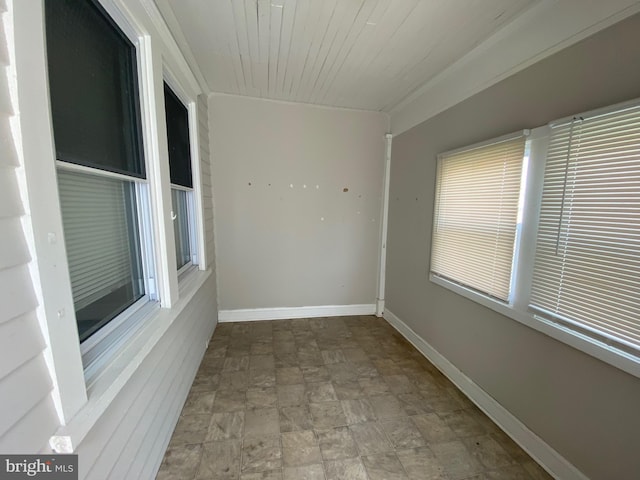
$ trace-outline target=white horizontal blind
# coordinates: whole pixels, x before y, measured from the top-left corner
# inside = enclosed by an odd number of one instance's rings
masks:
[[[126,189],[130,187],[129,182],[100,176],[82,174],[58,169],[58,181],[67,253],[75,308],[76,312],[131,281],[131,249],[129,231],[126,215],[127,210]]]
[[[640,347],[640,105],[588,118],[577,118],[568,123],[552,127],[552,135],[546,165],[530,306],[537,314],[579,327],[583,331],[636,349]]]
[[[464,151],[441,155],[438,159],[434,227],[431,258],[431,273],[474,289],[504,301],[509,299],[523,159],[525,148],[525,136]]]

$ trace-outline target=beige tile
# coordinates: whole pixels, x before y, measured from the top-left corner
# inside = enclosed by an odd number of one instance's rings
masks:
[[[244,422],[244,411],[238,412],[214,413],[211,417],[210,423],[208,425],[208,433],[205,441],[219,441],[231,439],[241,439],[243,434]]]
[[[531,461],[531,459],[527,453],[519,446],[505,433],[500,430],[498,430],[490,434],[491,437],[498,442],[513,459],[520,463]]]
[[[189,479],[194,477],[196,473],[201,460],[202,452],[202,445],[181,445],[183,446],[170,447],[166,452],[163,461],[156,478],[162,480],[169,480],[177,478]]]
[[[431,408],[425,400],[420,394],[416,393],[407,393],[396,395],[406,413],[411,416],[424,414],[432,412]]]
[[[275,370],[267,369],[253,369],[249,371],[248,387],[258,388],[263,387],[272,387],[276,385],[276,381]]]
[[[368,478],[364,466],[359,458],[354,458],[352,459],[344,459],[325,462],[325,471],[327,480],[368,480]]]
[[[319,382],[326,382],[330,381],[330,376],[328,371],[326,367],[322,366],[305,366],[301,367],[303,375],[304,381],[308,383]]]
[[[299,367],[299,361],[297,356],[295,352],[295,344],[292,352],[282,352],[276,349],[275,344],[274,345],[274,349],[275,365],[276,369],[282,368],[286,368]]]
[[[376,422],[371,422],[367,423],[357,424],[349,426],[350,430],[358,448],[360,455],[364,456],[379,453],[383,453],[393,451],[393,447],[387,439],[380,425]]]
[[[394,375],[382,376],[389,387],[390,391],[396,395],[406,393],[411,393],[418,390],[417,389],[414,384],[410,381],[406,375],[401,374],[399,375]]]
[[[196,478],[198,480],[207,480],[214,478],[224,480],[237,479],[240,471],[241,445],[241,441],[236,439],[219,442],[204,443],[203,448],[203,453],[202,457]],[[180,479],[185,477],[176,477]]]
[[[286,406],[298,406],[307,403],[305,392],[305,384],[295,384],[293,385],[277,385],[277,399],[279,407]]]
[[[193,415],[181,416],[179,419],[172,436],[170,446],[172,447],[182,445],[203,443],[206,439],[210,416],[209,414],[201,414],[197,415]]]
[[[280,431],[284,433],[285,432],[304,430],[309,430],[313,428],[313,423],[310,411],[308,405],[298,405],[296,406],[287,406],[279,408],[280,418]]]
[[[443,466],[448,477],[454,480],[463,479],[479,473],[484,469],[469,453],[462,442],[458,440],[442,443],[430,443],[429,447],[433,452],[441,465]]]
[[[283,475],[281,470],[273,470],[271,471],[262,472],[256,473],[245,473],[240,476],[240,480],[283,480]]]
[[[334,350],[325,350],[321,351],[322,358],[325,365],[332,364],[343,363],[347,361],[341,349],[336,349]]]
[[[245,437],[252,436],[260,436],[271,435],[280,433],[279,424],[279,414],[277,408],[265,408],[261,409],[257,409],[247,410],[245,413],[245,426],[244,433]]]
[[[284,467],[284,480],[325,480],[324,470],[322,464],[312,464],[314,465],[309,465],[294,467]]]
[[[298,350],[297,355],[298,363],[301,367],[308,366],[322,366],[324,362],[320,353],[319,349],[306,349],[302,350]]]
[[[279,385],[285,385],[300,384],[304,381],[300,367],[295,366],[291,367],[277,368],[276,371],[276,383]]]
[[[227,356],[224,361],[223,372],[233,372],[247,370],[249,365],[249,356],[242,355],[244,356]]]
[[[461,439],[473,457],[487,470],[492,470],[517,463],[511,457],[493,438],[487,435]]]
[[[401,450],[397,451],[397,455],[407,474],[411,480],[447,480],[444,468],[438,461],[432,451],[427,447],[413,448],[415,449]]]
[[[370,402],[378,419],[382,419],[402,416],[406,416],[406,412],[402,404],[395,395],[382,395],[380,396],[374,396],[369,399]]]
[[[285,467],[296,466],[320,463],[322,460],[317,438],[312,430],[298,431],[281,434],[282,444],[283,461]]]
[[[224,372],[220,374],[220,378],[219,385],[217,391],[229,390],[242,391],[246,390],[249,385],[249,370],[233,372]]]
[[[362,457],[362,460],[370,480],[409,480],[402,465],[395,453],[388,453]]]
[[[364,399],[358,399],[356,400],[342,400],[341,403],[346,419],[348,425],[359,423],[370,422],[376,420],[376,416],[372,407],[369,401]]]
[[[357,381],[336,381],[332,382],[336,395],[339,400],[360,399],[366,397],[365,393],[360,385]]]
[[[262,370],[267,369],[275,369],[275,358],[273,354],[262,354],[260,355],[251,355],[249,358],[249,369],[252,370],[258,369]]]
[[[433,411],[439,414],[451,412],[462,409],[462,405],[450,395],[446,392],[435,395],[425,396],[425,400]]]
[[[351,364],[347,363],[338,363],[336,364],[328,364],[327,368],[331,377],[332,381],[356,381],[358,378],[357,372],[354,369]]]
[[[316,432],[322,456],[324,460],[334,460],[346,458],[352,458],[357,457],[359,453],[355,442],[348,427],[338,427],[326,430],[317,430]]]
[[[430,413],[411,417],[411,419],[427,442],[440,443],[458,439],[456,435],[450,427],[435,413]]]
[[[217,373],[198,373],[195,378],[191,388],[190,392],[212,392],[216,390],[219,384],[220,380],[220,375]]]
[[[443,413],[439,415],[443,420],[454,432],[457,436],[463,438],[477,436],[486,433],[485,429],[475,419],[467,410],[457,410],[455,411]]]
[[[273,342],[266,343],[262,342],[255,342],[257,343],[252,343],[250,353],[252,355],[256,355],[273,354]]]
[[[365,351],[361,348],[346,348],[348,349],[343,349],[343,353],[346,361],[353,362],[365,362],[369,360],[369,359]]]
[[[488,471],[483,473],[483,480],[532,480],[532,478],[526,470],[522,466],[518,465],[512,465],[496,470]]]
[[[215,413],[231,412],[244,410],[246,406],[246,395],[244,391],[239,391],[231,390],[229,391],[218,391],[214,400],[212,410]]]
[[[316,403],[321,402],[334,401],[339,400],[337,396],[332,383],[328,382],[320,382],[316,383],[306,383],[306,398],[309,403]]]
[[[314,428],[319,429],[325,429],[333,427],[346,425],[346,419],[340,403],[339,401],[332,402],[312,403],[309,406],[312,417]]]
[[[360,378],[368,378],[380,376],[380,373],[375,366],[371,361],[360,361],[351,363],[356,374]]]
[[[398,417],[390,420],[381,421],[380,424],[387,437],[396,449],[407,449],[420,447],[426,445],[426,441],[418,429],[409,417]]]
[[[259,388],[253,388],[247,389],[246,396],[246,404],[248,409],[262,408],[275,407],[277,402],[276,387],[261,387]]]
[[[386,394],[391,393],[388,386],[381,377],[373,377],[371,378],[359,378],[358,381],[359,384],[363,390],[364,394],[368,396],[377,396]]]
[[[241,469],[243,474],[251,472],[261,472],[280,469],[282,465],[282,455],[280,439],[280,435],[258,435],[249,437],[244,439],[242,451],[242,464]]]
[[[216,392],[191,392],[188,396],[182,411],[181,415],[185,416],[189,415],[208,414],[212,412],[213,403],[216,396]]]

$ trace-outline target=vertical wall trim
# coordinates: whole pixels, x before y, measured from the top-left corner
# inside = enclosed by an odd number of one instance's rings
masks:
[[[376,304],[376,316],[382,317],[384,310],[385,284],[386,266],[386,247],[387,241],[388,219],[389,196],[390,182],[390,169],[392,142],[392,134],[389,133],[385,135],[385,156],[383,193],[380,250],[380,254],[378,278],[378,284]]]

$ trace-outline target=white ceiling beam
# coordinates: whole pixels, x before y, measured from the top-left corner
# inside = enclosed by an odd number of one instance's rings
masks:
[[[636,0],[543,0],[526,11],[475,48],[390,109],[392,131],[394,135],[401,133],[529,66],[631,15],[640,11],[640,2]]]

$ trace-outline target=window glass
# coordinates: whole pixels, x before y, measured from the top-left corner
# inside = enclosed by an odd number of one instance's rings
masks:
[[[598,115],[578,117],[569,122],[552,126],[552,135],[546,162],[530,307],[539,315],[576,327],[637,351],[640,347],[640,239],[640,105]]]
[[[436,196],[431,261],[431,273],[504,301],[509,300],[516,233],[522,170],[525,145],[525,136],[439,156],[436,183]]]
[[[144,295],[144,286],[141,260],[135,183],[116,179],[61,170],[57,174],[67,254],[80,340],[84,340]]]
[[[179,269],[192,261],[191,254],[189,219],[189,196],[192,192],[176,189],[172,189],[172,205],[174,217],[174,233],[176,249],[177,268]]]
[[[171,184],[173,184],[191,188],[193,186],[191,166],[188,113],[187,109],[173,92],[165,82],[164,87],[165,106],[170,169]]]
[[[47,51],[52,116],[57,158],[63,161],[144,178],[144,164],[142,155],[139,105],[136,70],[136,51],[133,45],[96,2],[88,0],[47,0],[45,4]]]

